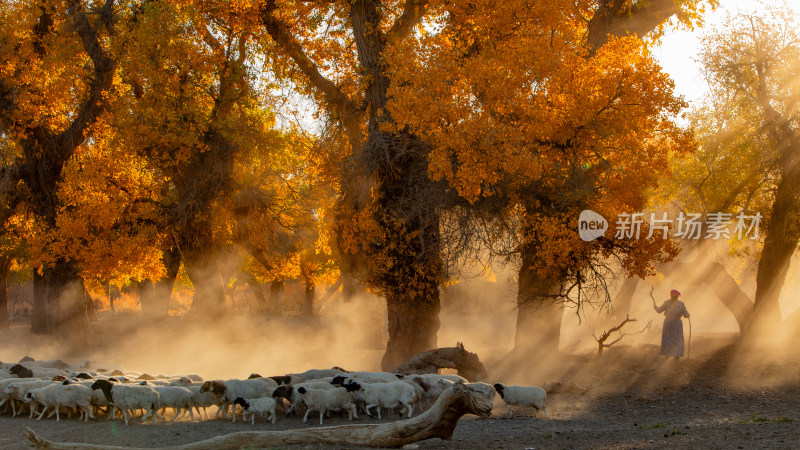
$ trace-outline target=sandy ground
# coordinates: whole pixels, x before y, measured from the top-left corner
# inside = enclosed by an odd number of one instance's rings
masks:
[[[415,443],[420,448],[476,449],[609,448],[797,448],[800,444],[800,382],[800,361],[790,353],[774,359],[759,350],[742,350],[733,344],[730,336],[707,336],[694,339],[691,358],[675,361],[658,357],[653,347],[613,348],[600,358],[587,355],[570,355],[563,357],[573,363],[557,375],[558,380],[572,387],[571,391],[551,394],[548,399],[549,421],[540,413],[532,418],[531,411],[517,410],[513,419],[507,419],[507,409],[497,399],[492,418],[483,420],[470,415],[461,419],[450,442],[434,439]],[[38,421],[4,414],[0,416],[0,449],[20,449],[32,447],[22,433],[27,426],[49,439],[57,441],[147,447],[179,445],[237,431],[289,429],[318,426],[316,420],[304,425],[299,417],[280,417],[276,425],[257,420],[255,425],[217,420],[165,422],[124,425],[121,420],[80,422],[74,418],[56,423],[55,419]],[[325,426],[349,423],[346,419],[335,417],[325,421]],[[344,446],[304,445],[296,448],[348,448]],[[0,337],[11,338],[11,333],[6,331]],[[362,417],[357,423],[374,422]],[[490,368],[490,377],[497,377]]]

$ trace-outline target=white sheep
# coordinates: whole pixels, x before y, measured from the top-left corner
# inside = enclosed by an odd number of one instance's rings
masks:
[[[193,382],[201,383],[205,381],[201,375],[194,373],[190,373],[183,376],[184,377],[188,378]]]
[[[12,405],[13,416],[14,418],[18,414],[15,403],[19,402],[24,404],[26,395],[30,390],[44,387],[56,383],[50,380],[39,380],[31,379],[19,380],[18,381],[6,384],[4,391]],[[30,417],[32,417],[34,411],[32,407]],[[22,411],[22,407],[19,412],[20,414]]]
[[[331,369],[312,369],[299,373],[286,374],[287,376],[299,378],[303,382],[311,380],[315,380],[323,378],[333,377],[348,372],[339,367],[335,367]]]
[[[397,381],[401,378],[394,374],[386,372],[374,372],[361,371],[357,372],[350,372],[337,375],[332,378],[331,383],[337,385],[343,385],[347,380],[356,381],[372,382],[377,381],[388,381],[393,382]]]
[[[113,418],[115,414],[115,410],[119,409],[123,417],[127,426],[128,424],[128,410],[143,409],[148,412],[142,418],[142,422],[151,416],[154,424],[160,408],[160,399],[159,394],[152,386],[128,385],[113,383],[107,380],[96,380],[91,387],[93,389],[99,389],[103,392],[107,399],[113,406],[109,419]]]
[[[234,400],[233,405],[240,405],[242,409],[243,419],[246,423],[247,413],[251,414],[251,424],[254,424],[255,416],[257,415],[266,415],[268,421],[275,425],[277,402],[272,398],[266,397],[250,399],[238,397]]]
[[[353,394],[346,389],[338,387],[334,389],[307,389],[304,387],[300,387],[296,390],[302,397],[304,402],[308,408],[304,417],[303,423],[307,422],[308,416],[311,411],[318,411],[320,415],[320,425],[323,425],[323,415],[329,411],[336,411],[347,410],[349,419],[358,418]]]
[[[509,416],[513,418],[513,411],[512,406],[534,407],[537,411],[541,409],[549,420],[549,415],[546,409],[545,405],[547,397],[546,392],[541,387],[535,386],[522,386],[504,385],[500,383],[495,383],[494,388],[508,407],[509,411]]]
[[[92,389],[86,386],[78,384],[53,384],[45,387],[31,390],[26,394],[26,399],[35,401],[44,407],[36,420],[40,420],[48,408],[53,408],[53,412],[47,417],[52,417],[53,413],[57,416],[57,421],[60,421],[60,407],[77,408],[80,410],[80,416],[87,423],[89,418],[95,419],[91,407]]]
[[[190,420],[194,421],[192,408],[194,407],[194,397],[191,390],[182,386],[154,386],[154,389],[159,393],[160,403],[162,408],[162,415],[167,407],[172,407],[175,411],[175,415],[172,421],[176,421],[179,417],[188,411],[190,416]]]
[[[83,380],[77,381],[70,379],[68,379],[61,383],[64,384],[78,384],[86,386],[91,389],[92,395],[91,400],[91,404],[93,408],[95,414],[97,414],[99,409],[105,407],[107,414],[111,409],[111,404],[106,398],[105,394],[101,390],[97,389],[98,390],[92,389],[92,385],[97,380]]]
[[[402,405],[407,414],[408,419],[413,414],[414,404],[417,400],[417,391],[408,383],[399,380],[394,382],[378,383],[362,383],[354,382],[343,385],[345,388],[355,393],[356,398],[365,401],[365,412],[371,417],[370,408],[377,407],[378,419],[382,419],[380,411],[382,407],[393,408]]]
[[[6,405],[6,409],[8,408],[8,404],[11,397],[9,393],[5,389],[9,384],[21,381],[17,378],[9,378],[7,379],[0,380],[0,406]]]
[[[232,405],[232,409],[233,423],[236,419],[236,411],[233,402],[237,397],[252,398],[271,397],[274,390],[277,386],[276,382],[269,378],[256,378],[244,380],[234,379],[225,381],[219,380],[207,381],[202,384],[199,392],[212,392],[222,403],[223,416],[227,418],[226,412],[228,405]]]
[[[199,416],[208,419],[208,415],[205,409],[211,406],[215,406],[218,408],[217,413],[218,418],[222,413],[221,409],[223,402],[214,393],[209,391],[201,392],[201,384],[187,383],[183,379],[188,377],[181,377],[181,380],[172,382],[171,385],[184,387],[190,390],[192,394],[192,403]],[[203,408],[202,412],[200,408]]]

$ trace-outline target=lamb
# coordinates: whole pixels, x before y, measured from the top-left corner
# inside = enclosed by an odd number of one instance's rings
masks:
[[[394,381],[396,382],[376,383],[364,383],[352,382],[344,385],[345,388],[356,393],[356,397],[362,400],[366,403],[365,410],[367,414],[371,416],[370,408],[377,407],[378,415],[378,419],[382,419],[380,411],[381,407],[392,408],[402,405],[407,413],[407,418],[410,418],[414,409],[413,404],[417,399],[417,392],[410,384],[402,381]]]
[[[320,417],[320,425],[323,425],[323,415],[329,411],[339,411],[344,410],[348,411],[349,420],[358,417],[353,395],[347,388],[323,389],[307,389],[304,387],[300,387],[296,390],[302,397],[308,408],[304,417],[303,423],[307,422],[308,416],[311,411],[319,411]]]
[[[154,424],[160,408],[160,398],[159,394],[153,387],[147,386],[115,384],[107,380],[96,380],[91,387],[93,389],[100,389],[104,394],[109,403],[113,404],[113,408],[109,419],[113,418],[115,409],[119,409],[125,421],[128,426],[128,410],[135,409],[143,409],[148,412],[142,418],[143,422],[147,417],[152,416],[152,421]]]
[[[537,410],[543,410],[549,420],[549,415],[545,407],[546,399],[546,392],[541,387],[535,386],[520,386],[504,385],[500,383],[495,383],[494,388],[508,407],[509,411],[509,417],[513,417],[513,411],[512,406],[522,406],[533,407]]]
[[[252,399],[246,399],[242,397],[238,397],[233,401],[234,409],[237,404],[241,406],[243,415],[243,420],[246,421],[247,414],[251,413],[251,424],[254,424],[255,415],[267,415],[267,420],[274,424],[276,420],[276,412],[277,402],[272,398],[267,397]]]
[[[44,387],[30,390],[26,395],[26,401],[36,401],[44,407],[36,420],[40,420],[49,407],[55,410],[47,417],[51,417],[55,413],[58,422],[60,419],[60,407],[63,406],[69,408],[78,408],[83,419],[87,423],[89,418],[95,419],[91,407],[92,389],[86,386],[78,384],[54,384]]]
[[[223,416],[227,418],[226,412],[228,405],[232,405],[232,409],[233,423],[236,418],[235,406],[233,402],[237,397],[252,398],[271,397],[274,389],[277,388],[277,383],[273,380],[269,378],[254,378],[256,379],[240,380],[235,379],[223,381],[221,380],[208,381],[204,382],[200,389],[200,393],[207,392],[212,392],[221,401],[222,405]]]

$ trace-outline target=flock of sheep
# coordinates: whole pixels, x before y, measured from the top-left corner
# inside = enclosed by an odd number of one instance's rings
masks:
[[[206,408],[215,405],[217,418],[236,420],[238,405],[243,420],[254,424],[257,415],[274,424],[279,410],[288,414],[305,412],[303,423],[307,422],[310,412],[318,413],[320,426],[325,416],[338,411],[346,412],[350,420],[357,418],[359,412],[382,419],[381,410],[400,408],[400,417],[408,417],[431,406],[444,391],[455,383],[464,383],[493,399],[498,393],[513,415],[512,406],[532,407],[543,411],[548,418],[545,390],[536,386],[516,386],[471,382],[457,375],[431,374],[402,375],[385,372],[348,371],[337,367],[269,377],[253,374],[248,379],[206,380],[196,374],[176,376],[152,376],[137,372],[103,368],[89,361],[79,365],[71,365],[59,360],[39,361],[27,357],[15,364],[0,363],[0,406],[15,417],[26,412],[40,421],[47,412],[58,421],[63,411],[70,415],[77,411],[81,420],[97,419],[102,411],[108,421],[121,415],[127,426],[130,417],[141,411],[141,421],[163,419],[168,407],[174,410],[173,422],[186,414],[194,422],[194,410],[200,418],[209,418]]]

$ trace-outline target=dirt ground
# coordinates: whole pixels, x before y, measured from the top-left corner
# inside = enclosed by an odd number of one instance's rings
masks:
[[[661,358],[653,346],[612,348],[599,358],[592,355],[566,355],[562,358],[570,362],[562,372],[548,374],[568,388],[565,392],[551,393],[548,399],[549,421],[540,413],[533,418],[530,411],[516,410],[513,419],[506,418],[507,410],[497,398],[491,419],[468,416],[461,419],[450,441],[432,439],[416,443],[410,448],[493,449],[599,448],[605,449],[640,448],[797,448],[800,444],[800,359],[788,352],[776,359],[757,349],[743,350],[729,336],[697,336],[692,343],[692,357],[677,361]],[[154,425],[136,423],[126,426],[120,420],[79,422],[74,418],[56,423],[55,419],[39,421],[2,414],[0,418],[0,449],[31,448],[22,431],[28,426],[48,439],[56,441],[144,447],[157,447],[179,445],[237,431],[278,430],[318,426],[314,420],[305,425],[299,417],[280,417],[276,425],[257,420],[255,425],[219,420],[160,422]],[[23,331],[0,331],[0,351]],[[304,445],[295,448],[339,449],[347,446]],[[325,421],[326,426],[349,423],[346,419],[335,417]],[[492,383],[499,377],[488,363]],[[357,423],[369,423],[370,419],[360,418]]]

